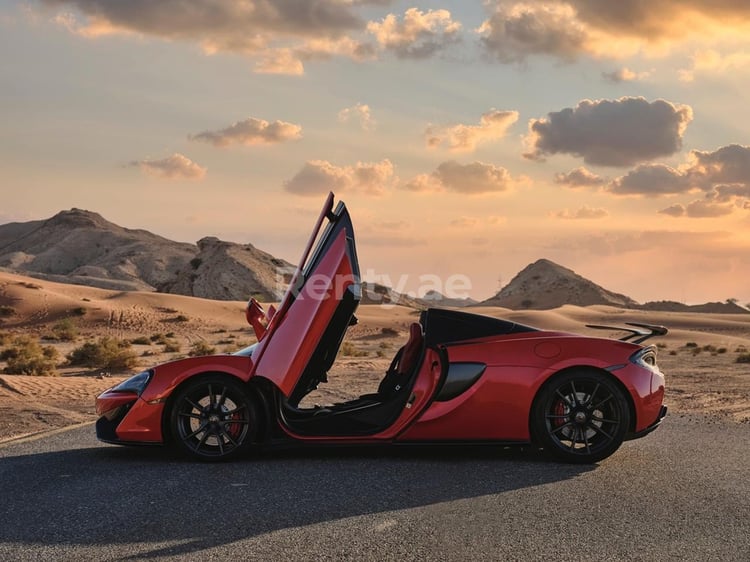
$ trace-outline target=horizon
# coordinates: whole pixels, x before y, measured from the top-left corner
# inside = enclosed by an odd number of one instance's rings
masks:
[[[426,300],[431,300],[426,296],[434,291],[448,300],[473,300],[473,304],[480,305],[485,301],[493,298],[512,283],[519,274],[541,262],[546,262],[569,271],[589,282],[593,283],[603,290],[632,300],[639,306],[663,302],[674,302],[690,306],[706,304],[727,303],[731,301],[741,307],[750,309],[750,303],[742,303],[737,299],[732,297],[711,299],[703,302],[686,302],[673,299],[661,299],[657,301],[639,301],[624,293],[602,285],[594,280],[582,276],[571,268],[544,257],[538,257],[510,277],[508,282],[492,294],[485,296],[478,296],[471,292],[472,280],[466,276],[459,274],[454,274],[445,279],[432,273],[422,272],[417,277],[420,282],[415,290],[402,289],[415,284],[409,282],[408,275],[403,274],[394,278],[387,272],[377,272],[363,267],[362,280],[364,284],[378,284],[386,287],[400,296]],[[37,219],[33,222],[46,222],[61,214],[75,212],[94,214],[116,227],[131,231],[136,230],[110,221],[100,213],[88,209],[73,208],[61,210],[50,217]],[[287,267],[277,268],[277,291],[280,296],[286,292],[287,285],[280,281],[287,278],[292,272]],[[189,244],[197,247],[197,242],[205,238],[212,238],[209,233],[195,242],[189,242],[173,240],[146,229],[137,229],[179,244]],[[35,277],[27,274],[39,272],[17,270],[12,270],[13,273],[24,276]],[[281,258],[288,262],[293,270],[298,260]],[[370,298],[379,297],[378,292],[368,292]],[[220,241],[232,244],[247,244],[220,239]],[[248,243],[258,250],[265,252],[264,248]],[[391,303],[380,303],[389,307]],[[70,282],[69,284],[78,285],[78,283]],[[97,285],[82,285],[95,287]]]
[[[192,244],[206,235],[253,246],[295,263],[327,191],[346,202],[354,221],[361,267],[399,277],[466,275],[473,282],[472,297],[492,297],[529,263],[545,258],[641,303],[666,300],[692,304],[750,298],[750,124],[741,118],[750,77],[750,6],[704,0],[668,0],[648,7],[630,0],[602,5],[585,0],[552,0],[548,2],[427,0],[421,2],[320,0],[303,10],[294,2],[237,3],[229,0],[196,0],[190,13],[173,2],[115,4],[106,0],[4,0],[0,2],[0,104],[6,117],[0,135],[0,224],[49,218],[61,209],[90,209],[116,224]]]

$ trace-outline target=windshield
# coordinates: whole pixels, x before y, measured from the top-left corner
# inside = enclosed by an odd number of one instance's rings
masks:
[[[237,356],[252,357],[254,352],[259,344],[257,342],[231,354]]]

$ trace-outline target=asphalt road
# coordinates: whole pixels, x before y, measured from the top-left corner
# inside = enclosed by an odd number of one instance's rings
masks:
[[[0,447],[0,560],[66,560],[189,559],[315,560],[319,559],[440,560],[750,560],[750,425],[711,423],[708,419],[670,416],[659,430],[642,440],[626,443],[614,456],[596,466],[570,466],[547,461],[536,453],[488,448],[455,448],[301,451],[276,453],[226,464],[203,464],[184,461],[161,449],[122,448],[97,443],[91,426]]]

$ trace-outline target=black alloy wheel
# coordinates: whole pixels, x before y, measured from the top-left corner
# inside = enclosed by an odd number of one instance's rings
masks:
[[[252,402],[243,384],[227,376],[211,375],[189,383],[176,395],[171,412],[170,425],[174,441],[182,451],[195,458],[202,460],[224,460],[238,455],[249,447],[255,434],[255,414]]]
[[[621,446],[630,423],[630,412],[626,398],[620,387],[610,376],[594,371],[569,372],[554,378],[543,387],[532,406],[531,425],[533,435],[543,449],[562,461],[573,463],[592,463],[600,461],[614,453]]]

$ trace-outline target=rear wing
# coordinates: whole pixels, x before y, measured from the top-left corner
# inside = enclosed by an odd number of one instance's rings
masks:
[[[655,336],[662,336],[668,334],[668,330],[665,326],[638,323],[626,322],[626,326],[633,326],[631,328],[620,326],[592,325],[585,325],[589,328],[604,330],[615,330],[628,332],[628,334],[618,340],[639,344]]]

